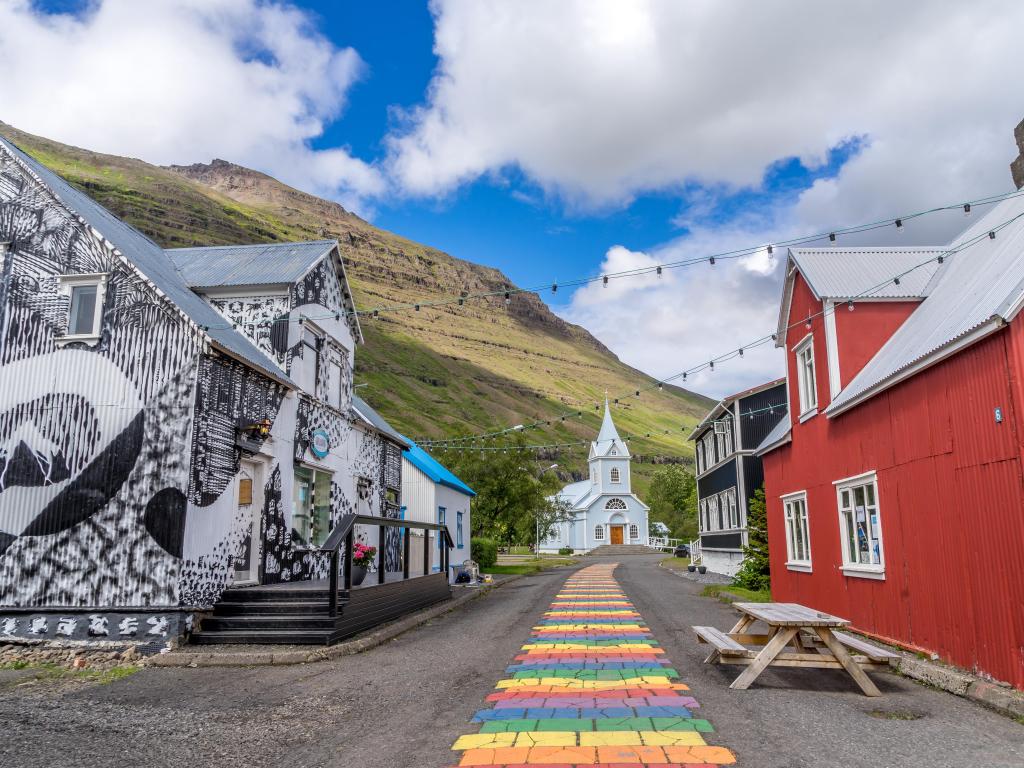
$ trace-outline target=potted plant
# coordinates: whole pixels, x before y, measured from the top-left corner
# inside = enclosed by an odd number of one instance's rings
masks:
[[[688,567],[687,568],[688,572],[692,573],[696,571],[697,567],[697,566],[692,563],[691,563],[686,566]]]
[[[377,552],[376,548],[367,545],[361,542],[356,542],[353,547],[352,562],[352,585],[357,586],[362,583]]]
[[[701,574],[706,574],[707,570],[707,567],[703,565],[699,565],[701,566],[698,566],[698,572]]]

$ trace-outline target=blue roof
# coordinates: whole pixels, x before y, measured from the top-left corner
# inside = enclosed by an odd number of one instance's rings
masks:
[[[403,456],[414,466],[426,475],[434,482],[443,485],[470,496],[476,496],[475,492],[458,477],[419,446],[410,440],[405,440],[412,446],[407,450],[403,451]]]

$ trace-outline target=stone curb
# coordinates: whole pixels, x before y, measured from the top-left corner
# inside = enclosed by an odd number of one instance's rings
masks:
[[[524,577],[523,573],[514,575],[468,592],[452,600],[422,610],[385,625],[375,631],[335,645],[308,650],[273,652],[240,652],[208,653],[180,650],[162,654],[149,658],[146,666],[173,667],[256,666],[302,664],[329,660],[362,652],[382,644],[432,619],[455,610],[469,602]]]
[[[971,674],[912,656],[904,655],[898,661],[893,663],[893,668],[901,674],[912,679],[968,699],[997,711],[1002,714],[1017,718],[1024,717],[1024,693],[1007,686],[997,684],[983,680]]]

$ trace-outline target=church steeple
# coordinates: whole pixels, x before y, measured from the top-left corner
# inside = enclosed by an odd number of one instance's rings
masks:
[[[609,403],[606,396],[604,415],[601,428],[596,440],[592,444],[590,455],[590,459],[614,456],[628,458],[629,452],[624,442],[620,437],[611,415]]]

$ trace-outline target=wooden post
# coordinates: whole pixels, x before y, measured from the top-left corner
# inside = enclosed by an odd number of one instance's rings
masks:
[[[411,528],[405,526],[404,530],[403,563],[403,579],[408,579],[410,575],[410,542]]]
[[[345,547],[344,580],[344,587],[347,592],[351,590],[352,586],[352,563],[354,540],[354,527],[346,534]]]
[[[338,549],[336,548],[331,552],[330,559],[330,572],[329,587],[330,591],[329,604],[329,615],[333,618],[337,616],[338,593],[338,570],[339,566],[338,557]]]
[[[385,563],[386,535],[386,525],[379,525],[379,532],[378,565],[378,584],[384,584],[386,576]]]
[[[424,576],[429,575],[432,556],[430,545],[430,529],[424,528],[424,557],[423,574]]]

